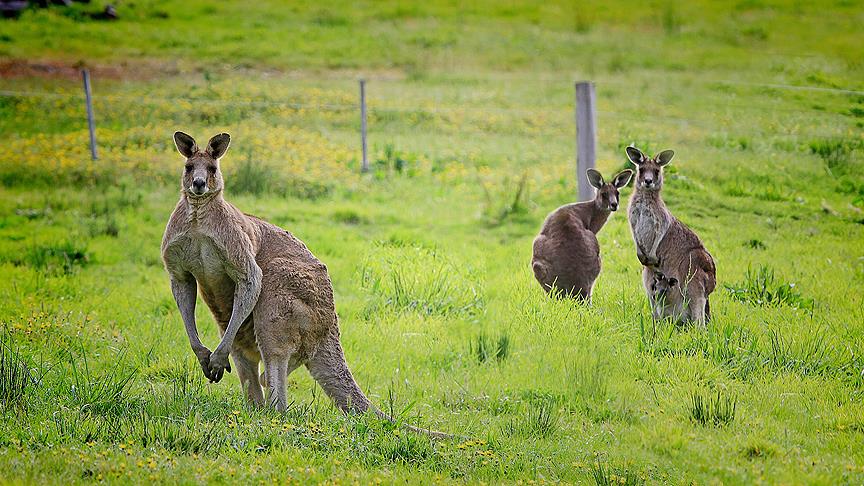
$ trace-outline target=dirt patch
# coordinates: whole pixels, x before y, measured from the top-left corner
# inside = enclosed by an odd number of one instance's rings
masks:
[[[123,63],[115,65],[94,64],[54,60],[27,60],[16,59],[0,61],[0,78],[27,78],[80,79],[80,72],[82,68],[87,67],[93,76],[102,79],[134,80],[149,79],[179,74],[179,70],[176,66],[168,63],[153,63],[149,62]]]
[[[89,69],[95,79],[134,80],[147,80],[208,72],[218,74],[257,76],[268,78],[323,79],[356,79],[361,77],[378,80],[400,80],[406,78],[406,74],[397,69],[366,71],[343,69],[336,70],[322,69],[295,69],[242,65],[201,65],[151,60],[139,60],[114,64],[93,64],[80,61],[11,59],[13,60],[0,60],[0,79],[21,78],[43,78],[80,80],[80,70],[85,67]]]

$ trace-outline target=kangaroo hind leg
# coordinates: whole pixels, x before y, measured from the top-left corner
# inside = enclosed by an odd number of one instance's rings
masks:
[[[242,386],[248,403],[256,407],[260,407],[264,405],[264,401],[261,386],[259,382],[258,371],[258,367],[260,360],[260,356],[250,356],[251,353],[246,353],[241,351],[231,353],[232,358],[237,369],[238,377]]]
[[[287,376],[296,369],[299,365],[290,355],[284,354],[271,354],[264,357],[264,381],[267,391],[267,402],[269,406],[279,411],[285,411],[288,405],[287,394]],[[258,375],[255,380],[259,380]]]
[[[690,322],[695,322],[699,328],[705,329],[709,318],[708,298],[704,278],[704,274],[700,271],[699,271],[691,278],[687,288],[687,293],[685,302],[687,315]]]
[[[278,318],[256,320],[256,336],[264,366],[264,372],[260,377],[256,374],[255,379],[267,392],[267,405],[281,411],[286,410],[288,404],[287,395],[287,376],[299,366],[297,353],[299,341],[294,334],[290,332],[290,324],[278,314]]]

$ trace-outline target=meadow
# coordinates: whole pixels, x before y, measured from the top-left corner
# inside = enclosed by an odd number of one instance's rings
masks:
[[[89,19],[102,3],[29,10],[19,20],[0,20],[0,439],[0,483],[295,482],[331,483],[860,484],[864,481],[864,213],[864,8],[855,1],[632,2],[478,2],[466,7],[436,0],[416,6],[401,3],[225,2],[141,0],[120,6],[116,23]],[[159,254],[162,231],[177,199],[183,163],[170,138],[176,129],[202,140],[226,130],[233,142],[222,163],[230,203],[292,231],[330,268],[348,364],[367,395],[399,423],[339,414],[302,367],[290,376],[288,413],[246,408],[235,373],[208,385],[188,344]],[[671,210],[699,234],[717,262],[718,289],[711,295],[712,320],[705,331],[652,320],[624,210],[613,214],[599,236],[604,265],[590,306],[546,297],[530,272],[531,242],[548,212],[575,199],[573,82],[586,78],[598,86],[599,168],[607,177],[628,164],[623,148],[633,142],[645,151],[676,150],[662,194]],[[79,66],[89,66],[93,77],[99,160],[90,160]],[[361,175],[357,80],[367,78],[371,172]],[[198,328],[211,350],[219,339],[213,319],[199,298]],[[438,442],[399,429],[401,422],[467,436]]]

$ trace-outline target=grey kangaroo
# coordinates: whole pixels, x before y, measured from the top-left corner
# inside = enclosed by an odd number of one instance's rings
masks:
[[[206,377],[212,382],[219,382],[225,371],[232,371],[227,356],[232,357],[248,402],[257,406],[265,405],[262,385],[268,387],[268,404],[281,411],[287,408],[286,385],[287,375],[303,364],[340,410],[362,414],[371,409],[384,419],[391,419],[374,408],[356,383],[347,365],[340,342],[340,335],[331,282],[326,267],[291,233],[258,218],[243,213],[223,198],[223,179],[218,161],[229,148],[230,136],[225,133],[214,136],[202,151],[191,136],[176,131],[174,138],[177,149],[186,158],[181,182],[181,197],[169,219],[162,243],[162,257],[171,281],[171,287],[192,348]],[[213,353],[200,342],[195,320],[196,288],[218,323],[222,338]],[[434,437],[449,437],[442,433],[407,427]],[[262,360],[264,365],[264,379],[259,379],[258,368]]]
[[[655,272],[660,272],[668,277],[673,277],[680,283],[683,300],[682,322],[694,321],[702,328],[710,318],[709,296],[716,286],[716,271],[714,261],[696,234],[671,214],[662,199],[660,193],[663,186],[663,169],[674,157],[673,150],[664,150],[651,159],[635,147],[627,147],[626,152],[629,158],[637,167],[635,189],[629,201],[628,216],[639,260],[643,267],[643,284],[653,310],[654,304],[651,288]]]
[[[557,288],[566,296],[590,301],[594,283],[601,269],[598,241],[596,235],[603,227],[611,213],[617,210],[619,205],[619,189],[626,186],[631,179],[632,171],[628,169],[617,174],[610,183],[605,182],[601,174],[593,169],[588,169],[586,176],[596,191],[595,199],[588,201],[568,204],[560,207],[548,215],[539,234],[533,242],[532,268],[536,279],[547,293]]]

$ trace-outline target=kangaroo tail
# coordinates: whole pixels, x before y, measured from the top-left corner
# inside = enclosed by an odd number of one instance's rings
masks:
[[[375,414],[384,420],[395,423],[394,419],[373,406],[357,384],[347,365],[339,337],[339,331],[337,326],[333,326],[324,341],[310,361],[306,365],[311,375],[339,409],[346,413],[364,414],[371,409]],[[455,436],[441,432],[420,428],[405,424],[403,428],[418,433],[423,434],[435,439],[449,439]]]

